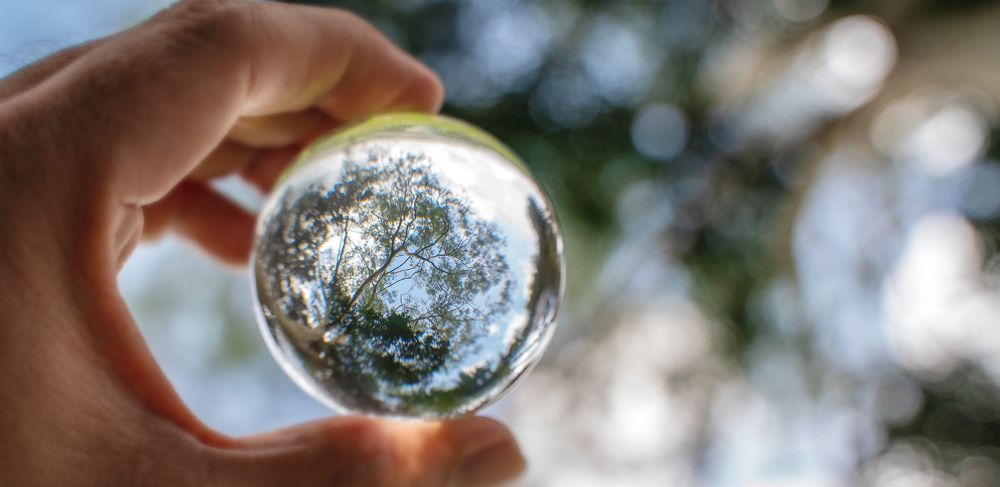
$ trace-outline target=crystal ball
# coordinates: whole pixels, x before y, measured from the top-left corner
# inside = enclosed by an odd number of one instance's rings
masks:
[[[396,114],[378,116],[314,142],[282,176],[259,215],[252,265],[258,321],[269,350],[292,379],[309,394],[335,411],[389,417],[439,419],[469,414],[497,400],[538,361],[552,333],[563,286],[562,244],[552,205],[523,162],[513,152],[487,133],[460,121],[440,116]]]

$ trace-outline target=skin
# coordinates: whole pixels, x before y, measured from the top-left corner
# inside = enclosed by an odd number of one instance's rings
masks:
[[[179,233],[228,264],[244,265],[250,251],[254,217],[211,189],[210,179],[236,173],[265,192],[302,145],[342,123],[391,110],[437,111],[442,99],[442,86],[431,72],[391,44],[363,20],[343,11],[275,4],[208,0],[183,2],[124,33],[61,52],[0,81],[0,309],[4,309],[0,337],[0,485],[434,486],[445,485],[490,485],[516,477],[524,468],[524,460],[512,435],[500,423],[481,417],[431,423],[397,422],[355,417],[333,418],[251,437],[231,438],[205,427],[182,403],[150,355],[117,288],[116,273],[138,241],[170,231]]]

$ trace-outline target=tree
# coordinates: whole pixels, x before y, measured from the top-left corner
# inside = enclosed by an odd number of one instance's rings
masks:
[[[534,199],[528,199],[527,215],[538,238],[538,251],[533,260],[533,275],[527,280],[531,289],[524,310],[529,319],[506,347],[503,353],[494,360],[488,360],[464,369],[453,386],[446,391],[425,391],[419,395],[413,395],[408,402],[441,411],[454,411],[456,407],[468,407],[471,397],[483,402],[494,394],[502,391],[502,387],[529,370],[530,361],[523,360],[546,342],[546,331],[551,331],[546,326],[555,314],[558,306],[558,292],[562,278],[557,236],[555,232],[554,216]]]
[[[495,224],[481,219],[465,196],[445,186],[424,155],[412,152],[402,153],[370,144],[362,161],[345,157],[338,182],[330,188],[325,181],[309,183],[298,198],[286,198],[279,213],[287,216],[274,229],[288,245],[274,252],[289,272],[288,279],[315,283],[308,292],[293,292],[299,286],[290,281],[286,286],[307,311],[300,314],[286,313],[290,319],[306,325],[316,364],[332,371],[338,388],[348,387],[352,396],[386,401],[384,395],[405,395],[425,386],[442,366],[462,353],[487,331],[487,326],[509,308],[512,279],[503,252],[504,241]],[[364,407],[378,407],[375,400]]]

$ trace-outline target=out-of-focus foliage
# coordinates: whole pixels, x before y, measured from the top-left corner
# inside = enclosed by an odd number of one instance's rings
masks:
[[[861,482],[879,485],[987,485],[1000,471],[998,443],[1000,334],[990,326],[1000,318],[995,259],[1000,211],[1000,170],[993,128],[1000,87],[1000,64],[991,53],[1000,7],[991,2],[770,0],[744,1],[408,1],[329,1],[361,14],[440,73],[450,93],[445,112],[473,122],[500,137],[526,158],[553,196],[569,231],[570,304],[550,360],[504,412],[519,430],[546,423],[545,433],[527,433],[528,453],[542,459],[532,480],[540,485],[664,485],[669,483],[835,485]]]

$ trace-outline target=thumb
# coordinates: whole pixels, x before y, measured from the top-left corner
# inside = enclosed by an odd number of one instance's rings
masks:
[[[222,485],[271,486],[275,485],[384,487],[487,486],[512,479],[524,470],[525,462],[511,433],[500,423],[484,417],[468,417],[449,421],[423,423],[379,420],[357,417],[343,417],[309,423],[262,435],[240,439],[234,448],[213,450],[208,483]]]

